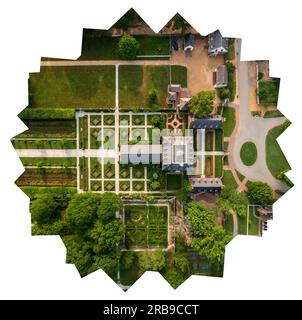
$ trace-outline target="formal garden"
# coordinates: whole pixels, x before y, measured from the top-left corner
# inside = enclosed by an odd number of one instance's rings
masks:
[[[131,205],[124,205],[124,220],[126,229],[125,238],[125,244],[126,248],[163,248],[167,246],[168,240],[168,206],[164,205],[137,205],[133,204]]]

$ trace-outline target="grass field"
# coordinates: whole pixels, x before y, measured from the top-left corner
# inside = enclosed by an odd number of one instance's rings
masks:
[[[182,176],[180,175],[167,174],[166,176],[167,180],[167,190],[180,190],[182,187]]]
[[[224,136],[227,137],[231,136],[232,133],[235,127],[236,123],[235,113],[235,109],[230,107],[226,107],[224,108],[223,109],[223,116],[226,120],[227,121],[223,122]]]
[[[225,186],[232,186],[233,188],[237,188],[237,184],[235,180],[231,171],[232,170],[226,170],[225,169],[224,174],[222,178],[222,181]]]
[[[113,37],[107,36],[97,31],[99,30],[84,29],[83,33],[82,52],[78,60],[116,60],[120,59],[118,52],[118,44],[120,37]],[[169,55],[169,36],[151,36],[137,35],[139,36],[134,36],[140,44],[138,55]]]
[[[32,168],[27,168],[25,172],[22,175],[15,183],[19,186],[76,186],[76,169],[50,168],[38,168],[40,169]]]
[[[167,246],[168,218],[167,206],[125,205],[125,223],[126,227],[125,242],[126,247],[163,247]]]
[[[280,83],[280,79],[274,79],[270,81],[259,81],[259,104],[263,106],[277,105],[278,100],[278,96]]]
[[[102,107],[109,108],[114,106],[115,102],[115,66],[87,66],[69,67],[41,67],[41,73],[30,73],[29,86],[29,101],[31,107],[48,108],[97,108]]]
[[[149,107],[148,98],[148,93],[151,89],[155,89],[157,93],[157,103],[162,109],[167,107],[166,101],[168,84],[170,84],[170,66],[135,66],[127,65],[125,66],[120,66],[119,71],[119,101],[120,107],[125,109],[140,108],[145,109]],[[171,66],[171,83],[181,84],[183,88],[187,86],[187,68],[180,66]]]
[[[290,169],[290,167],[283,153],[276,140],[278,137],[284,130],[283,126],[279,126],[270,130],[266,138],[266,157],[267,165],[272,175],[276,177],[279,173],[285,170]]]
[[[243,163],[244,164],[247,166],[251,166],[252,165],[256,162],[257,158],[257,150],[256,145],[252,142],[248,141],[243,144],[240,151],[240,156]]]

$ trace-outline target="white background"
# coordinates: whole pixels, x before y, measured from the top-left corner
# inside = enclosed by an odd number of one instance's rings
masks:
[[[302,298],[302,236],[301,227],[302,171],[301,142],[302,132],[301,77],[302,71],[301,6],[298,1],[239,1],[233,0],[198,1],[158,0],[70,1],[24,1],[8,0],[0,3],[0,96],[1,111],[0,126],[1,149],[0,179],[0,299],[18,298],[37,299],[53,298],[58,299],[191,299]],[[65,249],[59,237],[30,237],[29,200],[13,183],[23,171],[23,167],[10,143],[9,138],[27,129],[16,116],[27,104],[27,85],[28,73],[39,71],[40,56],[70,58],[75,59],[80,55],[82,28],[108,28],[132,6],[156,32],[178,11],[202,34],[207,34],[219,28],[224,36],[243,38],[242,60],[267,59],[271,61],[271,75],[281,77],[281,90],[279,100],[279,108],[294,124],[282,135],[279,141],[293,169],[288,175],[296,185],[274,206],[274,220],[263,238],[239,236],[227,246],[224,279],[193,276],[174,291],[158,273],[147,272],[125,294],[102,270],[81,279],[74,266],[65,264]]]

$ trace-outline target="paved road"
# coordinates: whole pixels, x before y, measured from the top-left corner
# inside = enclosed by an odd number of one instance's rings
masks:
[[[285,191],[289,188],[282,182],[273,177],[266,164],[266,150],[265,146],[266,136],[269,130],[274,127],[280,125],[285,121],[285,117],[263,119],[252,116],[249,109],[249,94],[248,71],[248,66],[247,62],[239,62],[239,90],[240,102],[239,111],[239,125],[237,134],[234,138],[232,151],[232,158],[234,167],[249,180],[267,182],[270,186],[276,190],[281,190]],[[247,141],[252,141],[257,146],[258,158],[254,165],[250,166],[245,166],[242,162],[240,156],[240,151],[243,143]]]

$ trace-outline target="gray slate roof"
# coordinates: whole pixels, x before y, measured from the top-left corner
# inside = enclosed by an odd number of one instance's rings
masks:
[[[190,129],[221,129],[222,127],[222,118],[194,118],[190,124]]]
[[[228,74],[226,65],[220,65],[222,66],[218,66],[216,72],[216,85],[223,85],[228,83]]]
[[[209,52],[214,51],[214,50],[222,47],[226,49],[227,51],[228,46],[228,42],[227,38],[223,38],[219,30],[216,30],[216,31],[210,34],[209,33],[208,39],[209,49],[208,47]]]

